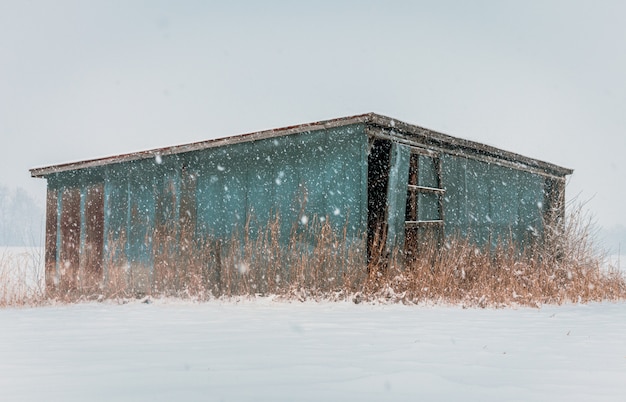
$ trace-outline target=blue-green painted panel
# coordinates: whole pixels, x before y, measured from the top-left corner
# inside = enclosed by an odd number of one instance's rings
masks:
[[[152,256],[152,241],[153,229],[155,226],[155,202],[154,177],[150,174],[143,174],[140,163],[131,170],[132,176],[129,181],[129,211],[127,239],[128,243],[127,256],[130,263],[145,266],[151,266]]]
[[[464,158],[457,158],[446,155],[442,155],[442,186],[446,191],[444,198],[444,216],[445,220],[444,224],[446,236],[450,237],[459,236],[466,236],[469,223],[469,216],[467,208],[466,179],[467,160]]]
[[[224,203],[224,192],[228,187],[221,169],[223,165],[215,165],[198,174],[196,195],[197,199],[197,230],[199,235],[203,237],[220,237],[225,236]]]
[[[418,181],[419,185],[428,187],[437,188],[439,187],[438,183],[436,167],[435,166],[435,160],[431,157],[424,155],[419,155],[419,165],[418,169],[419,179]]]
[[[519,186],[518,201],[519,199],[518,210],[519,228],[518,235],[524,243],[525,242],[534,239],[542,233],[543,229],[542,225],[544,193],[544,181],[539,182],[535,175],[525,172],[519,172]]]
[[[418,193],[418,220],[427,221],[436,220],[440,220],[439,211],[439,198],[437,194],[431,193]]]
[[[218,149],[210,149],[203,151],[195,165],[198,176],[198,229],[201,236],[229,237],[235,228],[243,228],[248,221],[253,235],[278,215],[280,221],[283,240],[287,241],[292,232],[306,230],[314,220],[329,219],[335,229],[339,230],[348,224],[348,237],[357,237],[366,232],[366,189],[367,171],[365,151],[367,146],[367,139],[361,127],[343,127],[338,129],[324,130],[238,144]]]
[[[180,176],[177,171],[169,170],[163,173],[162,176],[156,176],[155,181],[155,198],[156,202],[155,209],[155,220],[157,227],[167,226],[168,227],[176,223],[178,219],[178,212],[180,205],[180,195],[181,189]]]
[[[542,214],[541,210],[543,195],[544,177],[526,172],[482,161],[442,154],[442,164],[443,186],[446,191],[444,199],[445,223],[446,236],[456,236],[469,239],[479,244],[494,244],[511,240],[522,242],[529,240],[535,234],[541,233]]]
[[[409,147],[397,143],[393,143],[391,149],[391,155],[389,181],[387,195],[387,248],[390,250],[401,248],[404,243],[406,205],[407,188],[409,173],[409,164],[411,152]]]
[[[123,175],[113,169],[109,169],[104,184],[104,239],[105,269],[108,269],[110,264],[118,265],[124,261],[127,249],[128,204],[128,182],[125,175]]]

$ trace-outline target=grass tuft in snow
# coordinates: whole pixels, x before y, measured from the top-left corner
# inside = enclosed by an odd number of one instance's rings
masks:
[[[42,249],[37,247],[0,247],[0,307],[10,306],[27,305],[39,302],[44,299],[45,294],[42,269],[43,261]]]
[[[392,300],[411,303],[436,302],[452,303],[475,307],[524,305],[535,306],[573,302],[584,302],[626,299],[626,279],[622,273],[610,267],[606,269],[603,256],[594,244],[595,233],[593,221],[580,206],[573,209],[563,222],[546,227],[545,237],[520,250],[513,241],[504,242],[494,248],[478,248],[464,239],[453,239],[442,245],[436,240],[421,243],[419,257],[402,261],[398,256],[390,263],[371,269],[366,288],[359,295],[360,299],[375,300]]]

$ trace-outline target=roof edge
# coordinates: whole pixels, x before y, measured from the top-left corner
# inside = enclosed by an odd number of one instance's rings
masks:
[[[363,123],[380,128],[394,135],[403,134],[413,138],[417,137],[426,144],[449,150],[470,151],[498,159],[519,163],[560,176],[572,175],[573,170],[480,143],[455,137],[374,113],[356,115],[272,129],[172,146],[93,159],[34,168],[30,169],[31,177],[45,177],[52,174],[74,170],[144,159],[153,158],[157,155],[163,156],[183,153],[233,144],[258,140],[354,124]]]
[[[212,139],[185,144],[159,148],[81,161],[53,165],[29,169],[32,177],[38,178],[53,174],[73,170],[131,161],[152,158],[158,155],[163,156],[182,153],[211,148],[242,142],[248,142],[304,132],[353,124],[369,122],[372,118],[373,112],[357,115],[290,126]]]
[[[471,151],[487,157],[504,160],[508,162],[521,163],[529,167],[541,170],[557,176],[564,176],[573,174],[573,169],[563,167],[558,165],[533,158],[485,144],[452,136],[439,132],[393,119],[386,116],[375,114],[371,114],[371,124],[380,128],[393,132],[405,134],[411,137],[418,137],[427,145],[431,145],[445,150],[462,151]]]

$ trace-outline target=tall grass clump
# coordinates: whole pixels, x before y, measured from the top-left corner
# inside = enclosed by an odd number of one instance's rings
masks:
[[[602,255],[594,243],[594,223],[580,207],[574,209],[563,222],[545,227],[544,237],[529,246],[521,248],[511,241],[496,246],[479,248],[464,239],[450,239],[442,245],[435,240],[425,243],[418,257],[408,261],[401,261],[401,254],[397,253],[395,259],[384,269],[373,269],[368,282],[367,298],[376,300],[385,299],[412,303],[435,302],[461,304],[465,306],[506,306],[515,305],[534,306],[572,302],[584,302],[626,299],[626,279],[620,271],[605,268]]]
[[[151,244],[151,254],[148,261],[134,261],[128,256],[126,239],[123,234],[107,241],[107,257],[101,272],[82,265],[78,268],[76,280],[69,280],[58,274],[53,289],[48,289],[47,298],[66,301],[137,298],[146,296],[190,298],[205,300],[212,298],[257,295],[275,295],[287,298],[345,299],[359,291],[367,277],[364,240],[348,239],[346,226],[341,230],[332,227],[328,219],[313,218],[304,225],[294,225],[288,234],[281,233],[281,220],[277,217],[261,227],[250,221],[241,228],[235,229],[231,237],[196,236],[194,228],[184,226],[177,230],[161,227],[146,236],[145,242]]]
[[[520,305],[525,306],[626,299],[626,279],[622,273],[605,268],[601,254],[594,243],[594,225],[581,208],[575,208],[566,218],[552,225],[544,225],[544,235],[521,248],[511,240],[495,246],[479,247],[465,239],[420,239],[419,247],[410,259],[406,253],[386,250],[384,235],[374,237],[367,246],[367,239],[353,239],[348,234],[347,227],[333,227],[328,219],[315,217],[303,224],[299,221],[286,234],[278,216],[263,226],[250,220],[226,238],[207,235],[197,236],[194,226],[160,227],[146,235],[145,243],[150,245],[151,252],[140,260],[131,258],[124,233],[107,240],[105,261],[95,267],[83,263],[66,278],[59,274],[47,283],[46,296],[48,300],[72,301],[153,297],[174,297],[207,300],[211,298],[268,295],[297,300],[351,300],[358,302],[444,303],[479,307]],[[6,290],[7,282],[0,271],[0,303],[14,304]],[[366,247],[372,251],[367,259]],[[32,294],[42,295],[42,290]]]

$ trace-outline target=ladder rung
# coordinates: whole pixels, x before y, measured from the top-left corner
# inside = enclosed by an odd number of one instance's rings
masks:
[[[414,227],[426,226],[435,225],[443,225],[443,220],[421,220],[417,221],[405,221],[405,226]]]
[[[416,185],[410,185],[409,183],[408,187],[409,189],[418,191],[419,192],[427,192],[432,193],[443,194],[445,193],[445,189],[429,187]]]

